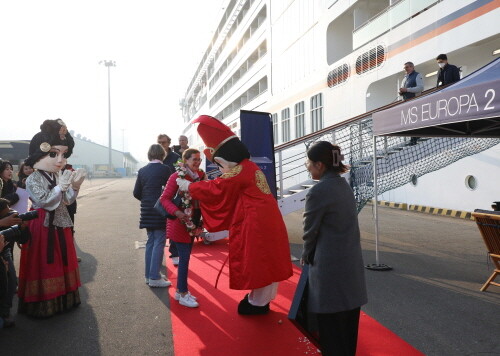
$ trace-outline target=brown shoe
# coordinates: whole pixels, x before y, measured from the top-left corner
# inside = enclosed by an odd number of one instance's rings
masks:
[[[83,260],[81,258],[77,256],[77,262],[81,262]]]

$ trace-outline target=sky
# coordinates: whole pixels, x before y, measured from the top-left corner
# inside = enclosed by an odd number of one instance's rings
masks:
[[[39,131],[40,124],[47,119],[62,118],[70,130],[99,144],[108,146],[108,81],[107,68],[98,62],[105,60],[114,60],[117,66],[111,68],[111,104],[112,148],[129,152],[138,160],[146,162],[148,149],[159,133],[167,133],[175,145],[184,125],[179,104],[205,51],[222,14],[225,0],[42,0],[0,0],[0,121],[0,140],[28,140]]]

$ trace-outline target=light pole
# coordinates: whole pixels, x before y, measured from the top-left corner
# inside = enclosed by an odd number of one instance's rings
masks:
[[[108,162],[108,170],[111,175],[112,171],[112,150],[111,127],[111,111],[110,88],[110,68],[116,66],[116,62],[112,60],[104,60],[99,62],[99,64],[102,64],[107,67],[108,75],[108,135],[109,133],[108,140],[108,145],[109,145],[108,149],[109,153]]]
[[[125,152],[125,148],[123,147],[125,147],[124,140],[124,133],[125,129],[121,129],[122,133],[122,152]]]

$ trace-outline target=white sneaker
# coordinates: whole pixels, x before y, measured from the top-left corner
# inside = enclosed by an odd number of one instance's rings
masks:
[[[199,306],[198,302],[191,298],[190,294],[187,294],[183,296],[180,296],[179,300],[179,304],[187,307],[194,308],[198,307]]]
[[[167,287],[171,285],[171,282],[162,278],[156,280],[152,279],[149,280],[149,287],[156,288],[162,288]]]
[[[160,273],[160,278],[165,280],[168,281],[168,279],[165,274],[164,275],[161,271]],[[149,284],[150,279],[146,277],[145,278],[145,283],[148,284]]]
[[[181,293],[180,293],[177,291],[176,290],[174,297],[174,299],[178,301],[181,297]],[[197,297],[193,296],[188,290],[187,294],[189,297],[195,301],[197,300]]]
[[[179,257],[172,257],[172,262],[174,266],[177,266],[179,263]]]

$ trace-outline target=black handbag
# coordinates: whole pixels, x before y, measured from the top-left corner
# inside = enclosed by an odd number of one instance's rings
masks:
[[[304,263],[291,306],[288,315],[288,319],[312,342],[315,346],[320,347],[319,340],[319,328],[316,314],[309,312],[307,307],[308,295],[308,279],[309,265]]]
[[[154,206],[155,209],[160,216],[165,219],[176,219],[177,217],[168,213],[163,206],[160,201],[161,197],[159,197]],[[181,197],[178,193],[172,198],[171,202],[175,204],[179,208],[181,204]]]

